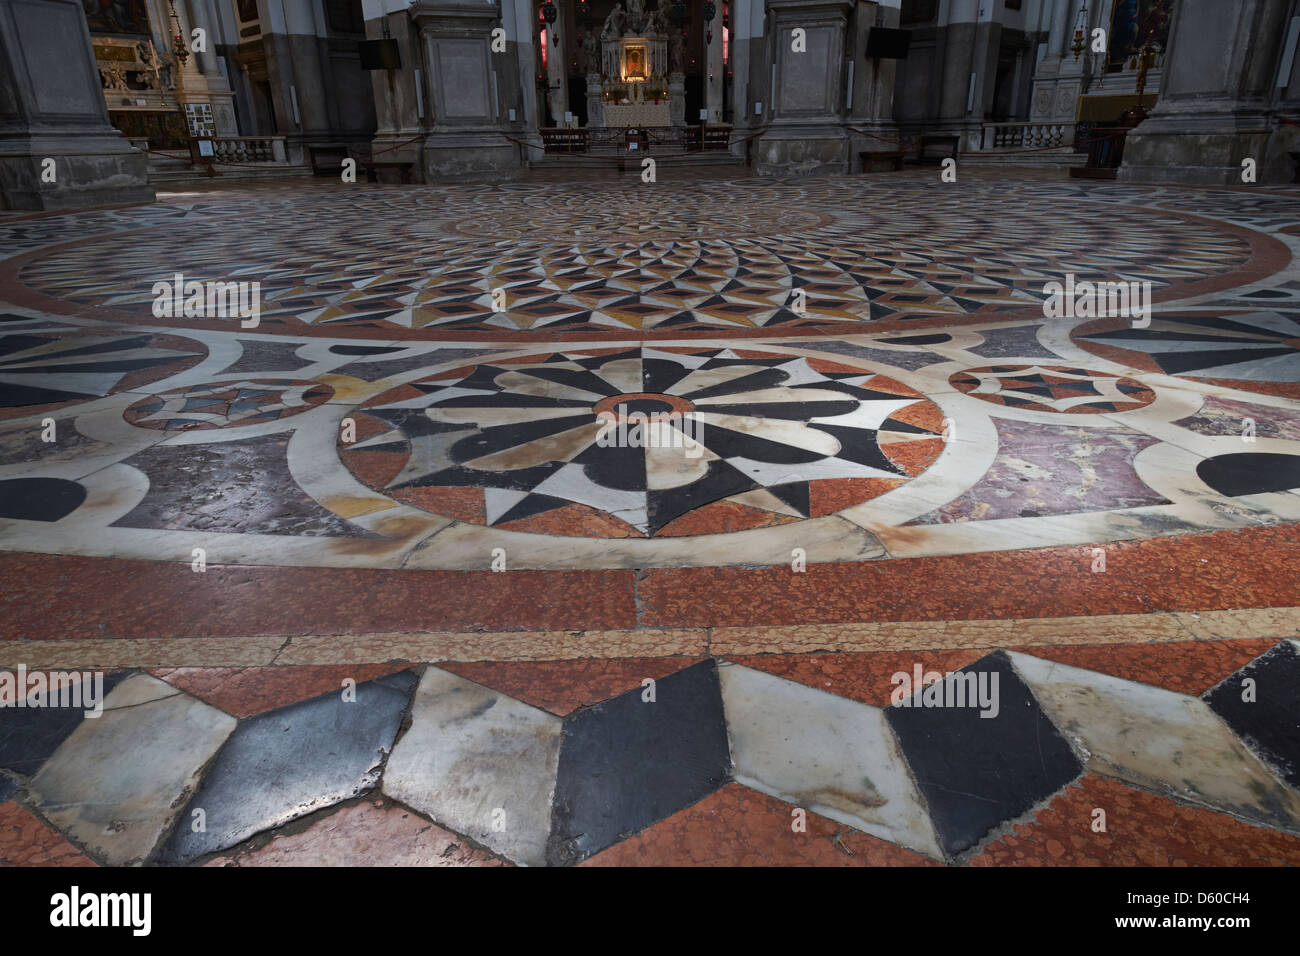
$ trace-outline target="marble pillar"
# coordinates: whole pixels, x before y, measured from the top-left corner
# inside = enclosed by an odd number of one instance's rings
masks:
[[[716,14],[712,21],[704,23],[705,45],[705,105],[709,123],[722,123],[724,119],[724,79],[722,9],[721,0],[715,0]],[[711,42],[708,38],[711,32]]]
[[[675,127],[680,127],[686,124],[685,109],[685,75],[680,72],[674,72],[669,74],[668,82],[670,119],[671,124]]]
[[[850,172],[850,141],[843,115],[844,89],[844,45],[849,13],[854,5],[848,0],[768,0],[774,26],[770,40],[774,66],[773,99],[768,128],[755,142],[753,157],[755,170],[760,175],[811,175],[842,174]],[[803,51],[796,51],[793,30],[804,30]]]
[[[564,26],[564,9],[562,0],[554,0],[557,10],[556,22],[548,25],[546,38],[547,48],[547,70],[548,98],[553,119],[556,126],[565,126],[565,115],[569,110],[568,102],[566,49],[567,43]]]
[[[11,210],[44,210],[153,201],[154,192],[147,182],[147,158],[110,125],[81,0],[0,0],[0,208]]]
[[[600,73],[589,73],[586,78],[587,127],[599,127],[604,126],[602,90],[602,78]]]
[[[1128,134],[1119,180],[1128,182],[1242,185],[1242,160],[1255,159],[1258,183],[1291,183],[1295,168],[1288,153],[1300,149],[1296,128],[1279,123],[1280,91],[1296,84],[1278,76],[1291,14],[1291,0],[1242,0],[1228,5],[1216,0],[1182,0],[1171,25],[1159,102],[1146,120]]]
[[[498,25],[501,13],[497,3],[465,0],[418,0],[410,10],[423,47],[424,87],[427,93],[426,128],[421,159],[424,182],[509,178],[521,169],[520,147],[512,140],[506,116],[498,100],[499,90],[491,47],[491,31]]]
[[[369,70],[372,94],[375,104],[377,128],[371,143],[371,153],[384,162],[412,162],[416,179],[423,179],[423,142],[433,119],[429,112],[428,86],[421,59],[422,47],[419,32],[404,8],[387,13],[366,22],[367,39],[392,39],[397,43],[401,68],[396,70]]]

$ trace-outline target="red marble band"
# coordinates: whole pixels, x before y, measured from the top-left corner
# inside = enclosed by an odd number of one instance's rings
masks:
[[[1300,529],[1293,524],[1106,544],[1107,572],[1091,573],[1094,545],[863,562],[811,564],[803,574],[784,568],[702,568],[588,571],[439,571],[217,566],[196,574],[189,565],[75,556],[0,553],[0,640],[361,634],[378,632],[587,630],[906,621],[981,620],[1286,606],[1295,604],[1300,571]]]

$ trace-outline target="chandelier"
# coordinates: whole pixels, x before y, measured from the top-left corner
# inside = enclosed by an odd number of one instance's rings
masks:
[[[173,44],[172,52],[182,66],[186,63],[190,54],[187,48],[173,0],[169,0],[170,14],[173,34],[172,38]]]
[[[558,32],[553,28],[558,15],[557,7],[552,0],[545,0],[541,7],[543,19],[544,19],[548,29],[552,36],[553,44],[557,46],[559,41]]]
[[[1085,3],[1080,9],[1074,34],[1074,38],[1070,48],[1076,61],[1087,48],[1088,44],[1085,34],[1088,22],[1088,10]]]

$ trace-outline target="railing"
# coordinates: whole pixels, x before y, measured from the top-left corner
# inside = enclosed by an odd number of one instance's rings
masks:
[[[636,142],[640,151],[649,151],[659,147],[688,151],[711,150],[725,150],[729,148],[732,129],[731,125],[712,124],[675,127],[588,127],[575,129],[563,128],[542,128],[540,132],[546,153],[580,153],[627,149],[629,142]]]
[[[588,130],[584,128],[542,128],[541,134],[545,151],[549,153],[571,153],[575,152],[584,153],[588,151]]]
[[[216,161],[224,163],[287,163],[286,138],[282,136],[262,136],[260,137],[224,137],[213,140]]]
[[[1073,146],[1075,123],[987,123],[982,125],[980,151],[1011,149],[1032,149]]]
[[[1093,127],[1088,149],[1087,168],[1117,169],[1122,165],[1126,134],[1131,127],[1116,125],[1099,125]]]

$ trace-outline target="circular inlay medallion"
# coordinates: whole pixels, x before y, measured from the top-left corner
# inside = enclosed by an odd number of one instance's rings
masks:
[[[206,383],[165,392],[141,399],[125,410],[124,418],[135,426],[167,430],[213,429],[262,423],[292,416],[326,402],[333,394],[332,386],[308,380],[278,379],[240,379],[224,382]]]
[[[959,391],[988,402],[1030,411],[1081,414],[1127,411],[1149,405],[1156,398],[1152,390],[1134,379],[1077,367],[1049,365],[998,365],[964,370],[950,376],[949,381]]]
[[[339,445],[344,460],[362,482],[400,501],[462,521],[540,533],[596,537],[644,537],[706,534],[770,526],[831,514],[897,488],[929,466],[943,449],[942,413],[925,397],[893,379],[832,361],[741,349],[635,347],[542,354],[457,368],[390,390],[366,402],[356,413],[357,442]]]

